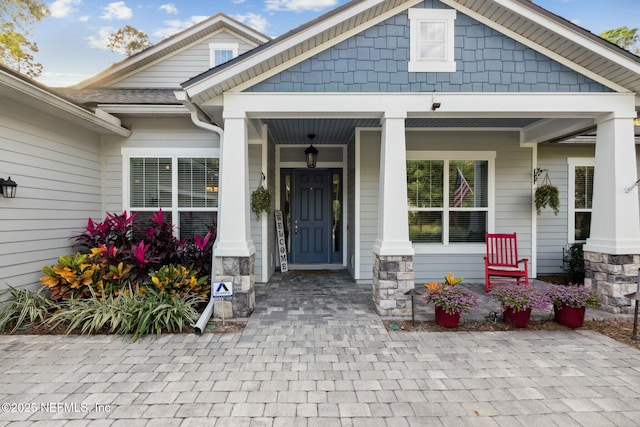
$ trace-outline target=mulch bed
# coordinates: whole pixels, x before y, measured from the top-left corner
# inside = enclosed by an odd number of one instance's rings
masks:
[[[491,321],[462,321],[458,327],[449,329],[440,326],[434,321],[416,321],[415,325],[409,320],[404,321],[384,321],[385,326],[389,331],[412,332],[446,332],[469,331],[511,331],[534,330],[545,330],[549,331],[568,330],[573,330],[552,320],[534,320],[530,321],[528,327],[523,329],[515,327],[502,321],[493,322]],[[612,320],[588,321],[585,320],[583,327],[578,329],[595,331],[637,349],[640,349],[640,341],[635,341],[631,339],[633,328],[633,322]]]

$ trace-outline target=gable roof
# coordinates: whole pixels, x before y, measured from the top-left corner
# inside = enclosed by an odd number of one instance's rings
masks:
[[[77,103],[46,86],[38,83],[19,73],[4,66],[0,65],[0,97],[9,101],[24,104],[34,109],[51,115],[100,134],[114,134],[127,137],[132,133],[122,126],[120,120],[102,111],[93,111]]]
[[[584,75],[616,91],[640,93],[640,58],[527,0],[440,0],[440,2],[459,11]],[[203,103],[231,89],[241,90],[297,63],[320,51],[328,48],[349,37],[421,2],[421,0],[353,0],[265,44],[218,67],[209,70],[185,82],[182,86],[192,100]]]
[[[108,68],[91,77],[72,86],[72,88],[81,89],[99,87],[123,77],[136,70],[141,68],[196,42],[209,35],[222,30],[227,30],[237,34],[254,44],[258,45],[268,42],[271,38],[221,13],[219,13],[183,31],[165,39],[154,45],[123,60],[114,64]]]

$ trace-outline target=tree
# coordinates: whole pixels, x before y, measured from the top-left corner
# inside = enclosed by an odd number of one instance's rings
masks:
[[[1,0],[0,5],[0,64],[16,70],[30,77],[38,77],[42,71],[42,65],[35,62],[32,53],[38,52],[37,44],[28,39],[30,28],[48,15],[49,11],[44,2],[37,0]]]
[[[598,35],[599,36],[623,48],[624,49],[637,54],[640,53],[640,47],[638,47],[638,43],[640,40],[640,36],[637,34],[638,28],[633,28],[631,29],[625,26],[614,29],[608,30]]]
[[[116,52],[123,53],[130,56],[151,46],[148,35],[127,24],[126,26],[109,35],[107,42],[107,46],[111,51]]]

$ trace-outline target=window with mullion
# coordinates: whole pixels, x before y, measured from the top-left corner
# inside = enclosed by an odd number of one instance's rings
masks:
[[[203,235],[215,229],[217,221],[219,178],[219,159],[208,157],[189,158],[175,157],[130,157],[129,162],[129,178],[130,182],[129,203],[129,210],[137,213],[136,221],[141,227],[146,228],[152,213],[162,209],[166,220],[171,221],[176,225],[180,239],[198,234]]]
[[[407,160],[407,182],[409,213],[409,236],[412,243],[483,243],[488,222],[488,177],[489,169],[487,160]]]

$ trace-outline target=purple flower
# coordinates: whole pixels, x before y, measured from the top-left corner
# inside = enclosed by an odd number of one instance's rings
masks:
[[[495,299],[500,302],[503,309],[509,307],[516,311],[523,311],[529,309],[540,311],[549,309],[551,305],[551,300],[548,289],[544,287],[523,286],[503,286],[492,289],[491,296]]]
[[[572,307],[577,308],[590,306],[591,307],[600,307],[600,301],[596,292],[583,286],[569,286],[559,285],[550,287],[549,291],[550,297],[554,306],[558,307],[566,305]]]

